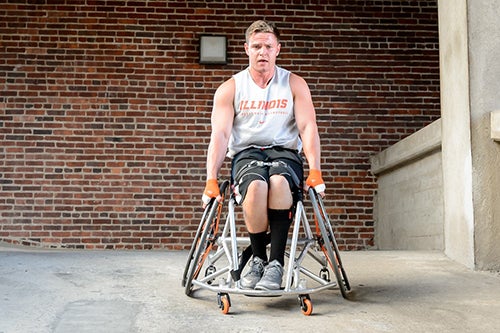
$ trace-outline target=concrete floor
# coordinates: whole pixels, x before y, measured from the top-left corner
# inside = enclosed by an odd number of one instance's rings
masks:
[[[163,251],[81,251],[32,249],[0,246],[0,333],[37,332],[281,332],[309,331],[314,332],[441,332],[498,332],[500,328],[500,275],[496,272],[473,272],[435,252],[377,251],[343,252],[342,257],[352,288],[350,300],[343,299],[337,290],[329,290],[311,295],[315,312],[309,317],[302,315],[296,297],[257,298],[231,294],[232,307],[229,314],[223,315],[217,305],[215,293],[205,290],[197,290],[192,297],[186,297],[180,281],[184,269],[187,253]]]

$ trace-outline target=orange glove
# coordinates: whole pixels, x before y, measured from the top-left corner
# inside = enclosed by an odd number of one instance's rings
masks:
[[[325,191],[326,187],[322,178],[321,171],[316,169],[311,169],[308,177],[306,181],[306,185],[309,187],[313,187],[316,191],[317,193],[321,193]]]
[[[220,196],[220,192],[218,184],[217,179],[208,179],[206,183],[205,189],[203,193],[202,200],[205,206],[209,203],[212,198],[216,198]]]

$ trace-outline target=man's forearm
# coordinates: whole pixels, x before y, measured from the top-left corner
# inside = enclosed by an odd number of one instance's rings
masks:
[[[214,136],[211,141],[209,147],[207,157],[207,179],[217,179],[220,168],[221,168],[225,158],[227,147],[227,142],[218,138]]]
[[[304,154],[307,160],[310,169],[321,170],[321,155],[320,140],[318,135],[316,126],[313,126],[306,129],[303,135],[303,146]]]

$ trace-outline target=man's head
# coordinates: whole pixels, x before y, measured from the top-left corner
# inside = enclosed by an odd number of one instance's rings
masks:
[[[273,73],[276,59],[280,51],[281,45],[279,41],[279,33],[277,28],[273,24],[260,20],[250,25],[246,31],[246,36],[245,51],[249,58],[250,68],[255,71],[261,73]]]

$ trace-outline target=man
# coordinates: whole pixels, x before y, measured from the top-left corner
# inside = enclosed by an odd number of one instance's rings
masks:
[[[247,28],[244,47],[249,60],[249,66],[222,84],[215,93],[211,122],[212,129],[207,158],[207,181],[203,196],[204,206],[213,198],[221,199],[216,178],[226,155],[232,158],[232,178],[237,201],[242,205],[245,222],[248,231],[253,253],[250,271],[240,280],[240,287],[247,289],[270,290],[280,289],[283,275],[284,257],[289,228],[293,219],[292,210],[302,186],[303,174],[302,159],[299,154],[302,149],[311,170],[305,184],[315,188],[318,193],[324,195],[325,186],[321,176],[320,157],[320,142],[310,90],[302,78],[276,65],[276,59],[280,51],[279,32],[273,24],[263,21],[256,21]],[[269,259],[267,255],[268,228],[270,232],[271,243]]]

